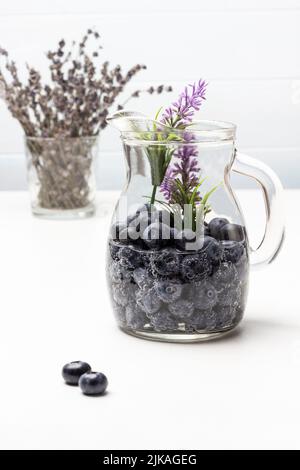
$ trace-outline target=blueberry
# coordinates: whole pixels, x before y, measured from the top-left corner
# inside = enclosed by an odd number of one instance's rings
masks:
[[[160,311],[151,317],[151,326],[152,326],[154,330],[159,331],[168,331],[166,330],[172,331],[176,330],[178,327],[178,323],[172,315],[166,310],[160,310]]]
[[[217,291],[221,290],[223,288],[229,284],[234,283],[238,280],[237,271],[235,267],[232,263],[224,262],[223,262],[215,273],[213,274],[212,279],[213,284]]]
[[[193,290],[193,299],[195,307],[204,310],[214,307],[218,300],[218,296],[215,287],[209,282],[208,281],[197,284]]]
[[[158,298],[162,301],[166,303],[174,302],[176,300],[180,298],[182,291],[183,287],[181,283],[175,280],[157,280],[155,283],[155,287]]]
[[[219,242],[213,238],[209,236],[205,236],[203,241],[203,245],[202,250],[205,251],[208,257],[213,265],[218,265],[220,262],[222,255],[222,248]]]
[[[240,302],[241,296],[241,288],[238,284],[234,284],[227,287],[226,287],[218,292],[218,306],[231,306],[236,305]]]
[[[119,258],[119,251],[122,246],[120,243],[113,242],[109,242],[109,249],[110,257],[114,260],[118,260]]]
[[[129,271],[125,268],[119,263],[119,262],[115,261],[110,264],[109,269],[109,274],[110,280],[114,283],[119,283],[123,281],[129,281],[131,278],[131,271]]]
[[[192,281],[200,281],[206,277],[210,274],[212,269],[212,265],[210,260],[204,251],[196,254],[190,255],[185,256],[182,262],[181,267],[181,273],[185,281],[189,282]]]
[[[207,327],[207,319],[211,314],[211,310],[205,311],[207,310],[198,310],[194,312],[194,314],[187,320],[186,324],[186,328],[187,330],[190,328],[198,330],[205,330]]]
[[[148,322],[149,324],[149,320],[147,317],[145,313],[135,302],[132,302],[127,305],[126,310],[126,319],[127,327],[131,329],[143,329]]]
[[[90,371],[92,372],[87,372],[81,376],[79,381],[79,385],[82,391],[86,395],[100,395],[105,392],[108,385],[108,381],[106,377],[103,373]]]
[[[229,306],[222,306],[214,309],[216,318],[216,328],[221,329],[233,327],[234,323],[238,323],[235,320],[236,315],[236,311],[235,307]]]
[[[230,223],[226,223],[228,224],[223,225],[220,230],[220,239],[225,240],[237,241],[238,242],[243,241],[245,238],[245,234],[244,229],[241,225]]]
[[[67,364],[65,364],[62,370],[62,375],[66,383],[72,385],[78,385],[79,378],[85,373],[91,370],[91,366],[87,363],[82,361],[74,361]]]
[[[168,308],[171,313],[176,317],[183,318],[181,319],[188,318],[193,314],[194,310],[194,303],[189,300],[181,299],[179,299],[174,302],[168,304]]]
[[[244,252],[244,247],[242,243],[235,241],[231,241],[227,240],[229,241],[222,241],[220,242],[223,250],[223,258],[226,262],[227,261],[234,263],[237,263],[238,261],[242,256]]]
[[[140,252],[141,266],[145,268],[146,269],[150,269],[150,265],[151,255],[152,254],[150,250],[150,252],[146,249],[144,250],[140,250]]]
[[[119,222],[115,222],[111,227],[110,231],[110,235],[112,240],[117,241],[119,240],[120,232],[125,229],[126,229],[126,224]]]
[[[112,291],[112,296],[117,305],[119,305],[123,307],[127,306],[130,300],[134,298],[135,294],[136,287],[133,284],[129,283],[123,283],[121,284],[113,284],[111,285]]]
[[[125,326],[126,324],[126,312],[125,308],[119,305],[115,304],[114,303],[113,310],[113,311],[116,317],[117,321],[121,326]]]
[[[124,246],[126,247],[121,248],[119,252],[119,258],[121,266],[122,266],[129,269],[134,269],[141,266],[142,261],[141,257],[140,252],[129,246]]]
[[[208,227],[211,235],[212,237],[217,239],[221,239],[220,232],[221,228],[225,225],[229,223],[229,221],[225,218],[213,218],[209,223]]]
[[[153,279],[150,275],[147,269],[141,267],[134,270],[132,275],[133,275],[134,282],[137,284],[140,289],[152,288],[153,284]]]
[[[217,317],[215,312],[213,311],[215,310],[209,310],[205,312],[205,329],[209,331],[215,330],[215,329],[217,325]]]
[[[160,251],[152,254],[151,259],[151,266],[152,272],[156,277],[157,275],[164,276],[175,275],[179,273],[180,266],[180,262],[179,257],[176,252],[176,251],[169,248]]]
[[[145,292],[143,291],[138,291],[136,295],[136,300],[139,307],[149,316],[150,316],[159,310],[161,305],[161,302],[156,293],[156,290],[153,288]]]
[[[204,229],[204,235],[206,236],[210,236],[211,235],[210,230],[208,226],[205,226]]]
[[[149,225],[144,231],[142,235],[142,238],[145,244],[148,248],[153,249],[160,248],[166,245],[170,239],[170,227],[162,223],[154,222]]]

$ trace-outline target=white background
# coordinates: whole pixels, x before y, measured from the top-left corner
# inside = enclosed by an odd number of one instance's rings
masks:
[[[223,340],[194,344],[170,344],[141,340],[122,333],[116,326],[105,282],[105,246],[112,208],[118,196],[107,191],[99,194],[98,216],[82,221],[50,221],[32,217],[29,208],[29,201],[24,192],[0,192],[0,256],[1,316],[0,339],[0,449],[270,449],[300,449],[300,373],[299,262],[296,247],[299,242],[299,218],[300,190],[291,190],[286,193],[287,237],[280,256],[267,269],[251,273],[249,296],[245,316],[239,329]],[[77,359],[89,361],[95,369],[105,373],[109,381],[108,394],[102,397],[84,397],[78,388],[65,385],[60,374],[64,363]],[[250,239],[259,240],[257,228],[263,228],[263,206],[260,192],[243,190],[237,193],[245,213]]]
[[[299,448],[300,397],[300,335],[298,291],[298,244],[300,191],[287,191],[287,237],[281,256],[264,272],[253,273],[245,319],[237,332],[223,341],[191,345],[176,345],[138,340],[121,333],[114,322],[105,283],[104,249],[111,211],[118,193],[101,193],[98,216],[85,221],[54,222],[33,218],[30,213],[28,194],[2,191],[0,195],[1,322],[0,333],[0,448],[109,448],[175,448],[188,449]],[[238,125],[238,148],[260,158],[277,170],[286,187],[300,187],[299,155],[300,151],[300,0],[213,0],[205,1],[153,0],[111,1],[95,0],[11,0],[0,5],[0,45],[8,49],[19,63],[28,62],[44,69],[43,54],[61,38],[79,38],[88,27],[95,26],[103,36],[103,57],[127,67],[141,61],[149,65],[128,91],[154,84],[171,84],[177,92],[187,83],[202,76],[210,82],[207,102],[198,117],[235,121]],[[0,102],[0,190],[26,188],[22,133],[19,127]],[[59,373],[63,363],[78,359],[90,361],[95,368],[107,374],[109,381],[108,395],[95,399],[82,396],[79,389],[65,386]],[[116,133],[108,129],[101,136],[98,173],[99,188],[119,189],[124,179],[120,141]],[[263,228],[261,197],[247,191],[239,195],[245,214],[250,237]],[[169,95],[133,101],[131,106],[150,114],[172,99]]]
[[[208,1],[152,0],[114,0],[110,1],[92,0],[54,0],[50,1],[30,0],[11,0],[0,4],[0,44],[9,51],[19,64],[27,62],[44,70],[46,62],[43,54],[50,48],[54,48],[59,38],[79,39],[88,27],[96,27],[103,38],[103,59],[108,58],[112,64],[120,63],[125,69],[138,62],[146,63],[149,69],[141,73],[128,88],[128,94],[135,89],[162,83],[171,84],[175,91],[173,96],[145,97],[130,103],[130,107],[153,115],[160,105],[167,105],[178,93],[185,84],[203,77],[209,81],[207,100],[198,117],[233,121],[238,124],[238,145],[241,150],[262,159],[277,171],[286,187],[300,187],[300,181],[300,5],[300,0],[212,0]],[[17,122],[12,119],[2,102],[0,106],[0,189],[25,189],[26,185],[22,132]],[[100,139],[99,167],[97,172],[98,186],[103,189],[120,188],[124,180],[124,171],[119,138],[115,131],[106,128]],[[247,182],[242,178],[237,185],[244,186]]]

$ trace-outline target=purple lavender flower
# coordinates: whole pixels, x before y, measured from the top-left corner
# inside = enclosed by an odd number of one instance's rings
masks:
[[[198,154],[197,148],[193,145],[187,145],[187,143],[192,142],[194,138],[193,133],[186,130],[183,133],[183,140],[186,144],[181,146],[173,156],[173,164],[168,166],[162,183],[160,189],[168,203],[175,204],[180,204],[183,208],[185,203],[189,200],[195,188],[199,182],[199,177],[200,169],[196,158]],[[184,90],[180,95],[177,101],[173,103],[171,107],[167,108],[162,115],[161,122],[166,125],[173,128],[185,130],[191,122],[195,112],[199,110],[202,103],[205,98],[207,83],[200,79],[198,82],[188,86]],[[195,203],[201,200],[198,191],[194,200]]]
[[[205,96],[207,84],[205,81],[200,79],[198,83],[195,83],[186,87],[184,91],[180,95],[178,101],[174,102],[171,107],[167,108],[162,115],[161,122],[166,125],[173,128],[184,128],[191,122],[195,112],[199,110],[203,100],[206,100]]]
[[[182,199],[182,195],[175,180],[180,180],[183,190],[187,197],[190,197],[194,189],[199,182],[199,174],[200,170],[197,159],[198,152],[196,147],[191,145],[182,145],[174,155],[176,159],[173,165],[168,167],[164,179],[160,188],[166,199],[169,203],[173,204],[177,203],[183,206],[185,202]],[[199,200],[199,194],[197,194],[195,201]]]

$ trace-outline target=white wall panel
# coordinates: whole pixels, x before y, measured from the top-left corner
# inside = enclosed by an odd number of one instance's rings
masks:
[[[295,9],[299,8],[299,0],[198,0],[188,0],[186,3],[181,0],[125,0],[111,0],[108,2],[101,0],[70,0],[12,0],[4,3],[1,7],[2,14],[10,15],[35,14],[78,14],[100,12],[111,12],[116,10],[120,12],[128,11],[133,12],[144,10],[150,12],[154,10],[177,11],[187,10],[192,11],[218,11],[222,10],[229,11],[235,10],[244,11],[273,9],[271,10],[291,9]]]
[[[149,11],[116,13],[109,15],[48,15],[0,16],[0,44],[11,52],[18,62],[23,63],[27,61],[37,66],[45,66],[46,62],[42,54],[50,48],[55,46],[61,37],[78,38],[90,26],[96,27],[103,37],[103,59],[109,57],[111,61],[129,65],[140,61],[148,65],[147,80],[189,80],[199,74],[215,78],[288,78],[299,77],[300,63],[299,45],[300,41],[300,10],[211,12],[191,12],[187,10],[183,12]]]
[[[246,147],[300,147],[300,103],[292,101],[295,91],[293,87],[293,80],[271,79],[269,80],[209,80],[206,102],[197,114],[199,119],[207,119],[231,121],[238,125],[237,134],[238,145]],[[23,134],[18,122],[11,117],[4,104],[0,103],[0,153],[21,153],[23,149]],[[158,108],[171,102],[186,84],[168,81],[174,88],[174,92],[157,95],[145,95],[141,98],[131,100],[128,108],[143,112],[150,116],[154,116]],[[101,150],[116,151],[120,150],[119,133],[114,129],[107,127],[100,136],[100,144]],[[134,89],[139,88],[145,89],[152,83],[156,85],[162,82],[137,82],[129,87],[125,96],[129,95]]]
[[[77,38],[90,26],[96,27],[103,37],[103,59],[109,58],[112,63],[120,63],[126,68],[138,62],[147,63],[148,70],[140,74],[128,89],[128,94],[137,88],[164,83],[174,85],[174,95],[149,96],[130,102],[130,107],[152,115],[159,106],[168,104],[185,84],[202,77],[210,81],[206,103],[198,116],[203,118],[229,120],[238,124],[238,146],[253,152],[275,167],[287,186],[300,186],[299,156],[300,138],[300,0],[228,0],[192,1],[166,0],[162,1],[116,0],[57,1],[13,0],[0,6],[0,45],[8,49],[17,62],[22,64],[26,61],[45,71],[47,62],[42,53],[55,46],[60,37]],[[0,102],[0,189],[16,189],[25,187],[25,172],[22,155],[23,149],[22,133],[17,122],[11,118],[4,104]],[[123,167],[120,158],[121,148],[117,133],[107,128],[100,139],[101,159],[98,181],[101,186],[117,188],[123,179]]]

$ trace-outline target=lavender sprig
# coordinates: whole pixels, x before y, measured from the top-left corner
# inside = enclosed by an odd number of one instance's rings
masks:
[[[171,107],[167,108],[162,115],[161,122],[166,125],[172,128],[184,128],[191,123],[193,117],[195,112],[199,110],[202,103],[206,98],[205,96],[206,92],[207,82],[201,79],[198,82],[188,86],[184,90],[180,95],[177,101],[173,103]]]
[[[183,92],[179,96],[178,100],[163,112],[160,122],[166,126],[171,127],[169,128],[184,130],[191,122],[194,115],[195,111],[199,110],[203,100],[205,100],[205,96],[207,84],[204,80],[200,79],[198,82],[185,88]],[[168,182],[164,180],[169,163],[174,152],[168,152],[168,161],[164,156],[160,150],[160,177],[161,184],[163,184],[162,191],[168,186]],[[156,193],[156,185],[154,185],[151,200],[153,205]],[[187,141],[192,137],[188,132],[187,135],[183,136],[183,140]],[[169,140],[173,139],[172,133],[170,131]],[[178,169],[179,173],[182,170]],[[151,165],[152,170],[153,165]],[[178,137],[179,141],[180,137]]]
[[[180,160],[175,162],[172,167],[168,168],[164,179],[160,188],[166,199],[171,203],[178,203],[183,207],[192,192],[193,192],[199,181],[199,174],[200,170],[196,158],[198,154],[197,148],[192,145],[183,145],[173,156]],[[171,127],[178,129],[185,129],[192,121],[195,111],[199,110],[202,103],[205,98],[207,84],[205,80],[200,79],[197,83],[190,85],[181,93],[178,100],[170,107],[164,111],[161,122]],[[183,140],[188,143],[192,137],[191,133],[185,132],[183,135]],[[195,195],[195,202],[200,200],[199,191]]]
[[[178,160],[171,166],[169,166],[160,189],[168,203],[173,204],[178,204],[183,208],[184,204],[186,204],[198,183],[199,183],[199,176],[200,168],[197,159],[198,152],[196,147],[191,145],[184,145],[173,155]],[[197,192],[195,201],[199,201],[200,197],[199,193]],[[178,181],[180,180],[180,186],[179,188]]]
[[[145,65],[137,64],[124,73],[120,65],[111,67],[108,61],[102,62],[98,59],[102,47],[100,43],[100,36],[98,32],[89,28],[79,43],[74,42],[69,50],[64,39],[59,42],[55,50],[48,51],[47,56],[51,80],[49,84],[43,82],[41,74],[32,67],[28,67],[28,82],[23,84],[19,78],[16,64],[10,59],[6,50],[0,47],[0,56],[4,61],[4,67],[0,68],[0,96],[4,98],[10,112],[19,122],[27,136],[36,137],[70,137],[93,136],[98,135],[107,125],[106,119],[111,107],[118,104],[119,95],[123,92],[129,82],[141,71],[145,69]],[[151,86],[145,90],[135,90],[128,99],[139,97],[141,93],[146,92],[150,94],[171,91],[171,87],[161,85],[155,88]],[[94,42],[93,50],[89,52],[87,47],[90,41]],[[124,102],[118,106],[123,109]]]

